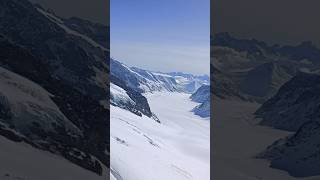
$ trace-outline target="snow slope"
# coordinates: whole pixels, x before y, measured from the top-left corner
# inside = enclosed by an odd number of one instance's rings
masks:
[[[7,108],[9,108],[10,118],[11,122],[7,124],[14,125],[14,128],[26,134],[29,134],[30,129],[26,127],[32,126],[32,124],[37,124],[42,130],[46,132],[57,133],[55,129],[55,125],[65,128],[68,133],[76,135],[80,135],[79,129],[70,121],[63,115],[57,106],[50,98],[52,95],[44,89],[35,83],[19,75],[0,67],[0,107],[4,107],[7,101]],[[3,121],[6,123],[5,119],[0,116],[0,122]]]
[[[132,104],[134,105],[135,103],[129,96],[125,90],[118,86],[112,83],[110,83],[110,93],[111,97],[110,99],[111,103],[117,104],[126,103]]]
[[[112,178],[120,180],[162,180],[166,179],[171,180],[210,180],[210,122],[195,115],[190,110],[200,103],[192,102],[189,98],[190,94],[167,92],[159,92],[151,94],[145,94],[154,112],[162,122],[158,123],[145,116],[140,117],[130,112],[115,106],[111,106],[111,120],[110,124],[111,128],[110,136],[111,150],[110,161]]]

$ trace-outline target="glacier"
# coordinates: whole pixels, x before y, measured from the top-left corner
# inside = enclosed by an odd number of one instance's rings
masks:
[[[195,180],[210,180],[210,122],[203,118],[194,114],[190,111],[200,103],[191,101],[190,94],[175,92],[155,92],[144,94],[147,98],[154,112],[162,122],[157,123],[146,116],[138,116],[124,109],[115,106],[111,106],[110,138],[111,148],[110,150],[111,156],[110,162],[111,166],[111,178],[119,180],[148,180],[152,179],[157,180],[169,179],[180,180],[194,179]]]

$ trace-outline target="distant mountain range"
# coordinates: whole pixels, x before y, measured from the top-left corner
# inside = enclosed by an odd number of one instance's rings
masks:
[[[161,121],[152,113],[146,98],[143,95],[143,93],[150,93],[163,91],[164,92],[175,92],[194,93],[197,89],[203,85],[209,84],[209,78],[207,75],[199,76],[178,72],[165,73],[149,71],[134,67],[130,67],[114,59],[110,59],[111,77],[111,104],[121,107],[130,111],[140,116],[143,114],[154,119],[159,122]]]
[[[312,63],[319,64],[320,53],[320,49],[310,41],[301,42],[301,43],[295,46],[287,45],[281,46],[277,44],[269,45],[265,42],[254,39],[242,39],[233,37],[228,33],[217,33],[212,37],[211,43],[215,46],[228,47],[235,50],[239,52],[246,52],[249,56],[253,57],[257,60],[267,60],[273,56],[275,58],[284,58],[289,60],[298,61],[308,60]]]
[[[211,43],[212,67],[212,74],[213,80],[217,85],[213,89],[213,93],[221,97],[236,97],[242,99],[253,100],[259,102],[263,102],[273,96],[283,84],[289,80],[299,72],[317,72],[320,66],[320,50],[310,42],[305,42],[295,46],[282,46],[276,45],[270,46],[263,42],[254,39],[250,40],[246,39],[238,39],[233,37],[227,33],[220,33],[213,36]]]
[[[161,72],[154,72],[134,67],[130,67],[114,59],[111,59],[110,66],[111,70],[111,74],[117,77],[121,80],[125,82],[130,87],[138,92],[144,93],[148,92],[159,91],[182,92],[191,93],[195,92],[201,85],[205,84],[209,84],[209,76],[205,75],[201,76],[195,76],[195,75],[178,72],[165,73]]]

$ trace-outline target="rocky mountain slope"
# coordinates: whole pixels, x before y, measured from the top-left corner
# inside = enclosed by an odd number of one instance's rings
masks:
[[[320,103],[320,85],[319,87],[320,79],[320,75],[307,73],[300,73],[282,86],[276,95],[266,102],[257,110],[256,115],[257,117],[263,119],[259,124],[269,126],[276,128],[291,131],[297,131],[301,126],[303,124],[309,121],[319,121],[319,117],[320,113],[319,109]]]
[[[37,148],[57,154],[82,167],[101,175],[104,167],[108,165],[108,140],[107,136],[109,128],[108,121],[109,112],[107,108],[108,100],[108,63],[109,51],[106,46],[101,45],[103,40],[96,42],[92,34],[86,33],[78,28],[69,28],[66,21],[49,12],[24,0],[5,0],[0,2],[0,64],[2,68],[1,91],[1,106],[5,109],[1,118],[2,127],[1,134],[8,138],[13,137],[12,132]],[[11,92],[22,95],[13,99]]]
[[[290,136],[287,138],[278,140],[267,148],[264,152],[263,152],[257,157],[271,160],[271,167],[287,171],[291,175],[297,177],[304,177],[315,176],[320,174],[320,158],[319,153],[320,125],[318,121],[310,121],[303,124],[294,135]]]
[[[263,104],[255,113],[257,117],[262,119],[260,123],[262,125],[284,130],[296,132],[294,134],[286,138],[278,140],[271,145],[257,157],[271,160],[271,167],[288,171],[292,176],[301,177],[320,175],[319,160],[319,154],[320,118],[320,95],[319,91],[320,75],[312,73],[304,73],[299,73],[281,87],[277,94]]]
[[[200,116],[203,117],[209,117],[210,115],[210,85],[202,85],[197,91],[190,96],[191,100],[196,102],[201,103],[201,104],[197,106],[192,110],[195,114]]]
[[[210,97],[210,86],[208,85],[202,85],[197,91],[190,96],[191,99],[196,102],[202,103],[209,99]]]
[[[127,86],[125,82],[122,81],[113,75],[111,75],[110,81],[111,83],[110,92],[111,98],[110,96],[110,101],[111,105],[117,106],[127,110],[139,116],[145,115],[148,117],[152,118],[158,122],[160,122],[158,118],[152,113],[146,97],[144,96],[140,93],[134,90]]]

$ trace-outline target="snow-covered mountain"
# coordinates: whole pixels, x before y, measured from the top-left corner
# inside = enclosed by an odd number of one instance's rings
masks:
[[[156,115],[152,113],[148,102],[145,96],[144,96],[140,93],[127,86],[126,83],[119,79],[113,75],[111,75],[110,82],[110,104],[116,106],[120,107],[129,111],[139,116],[145,115],[146,116],[150,118],[152,118],[158,122],[160,122],[160,121],[156,116]]]
[[[0,119],[1,123],[1,135],[12,140],[21,139],[33,147],[55,154],[65,159],[67,163],[73,163],[88,170],[93,174],[102,175],[108,163],[108,141],[107,137],[109,126],[106,120],[109,115],[109,111],[107,107],[108,98],[108,63],[109,51],[107,46],[103,45],[102,41],[98,42],[99,37],[95,37],[94,33],[85,33],[84,29],[72,27],[71,23],[40,7],[32,4],[26,0],[2,0],[0,4],[0,46],[1,86],[0,90],[1,98],[1,105],[4,109]],[[84,21],[72,21],[73,25],[86,26]],[[109,29],[105,26],[105,35]],[[13,97],[13,93],[20,95]],[[96,27],[90,25],[89,29]]]
[[[110,62],[111,75],[112,75],[116,77],[122,81],[129,87],[138,92],[142,93],[146,92],[161,91],[165,90],[170,91],[176,91],[178,90],[176,80],[175,82],[174,78],[168,75],[158,73],[154,73],[144,70],[136,68],[131,68],[124,64],[120,62],[113,59],[111,59]]]
[[[114,59],[111,59],[110,66],[111,70],[111,74],[113,75],[127,84],[127,86],[138,92],[144,93],[149,92],[160,91],[181,92],[192,93],[196,91],[201,85],[205,84],[209,84],[209,77],[204,75],[205,76],[195,76],[190,74],[178,73],[170,73],[154,72],[134,67],[130,67]]]
[[[59,138],[59,134],[61,135],[65,134],[61,141],[67,141],[68,136],[70,140],[79,138],[82,134],[78,127],[75,126],[70,120],[65,117],[50,97],[53,95],[35,83],[12,72],[0,67],[0,101],[1,113],[0,120],[3,124],[3,126],[12,127],[18,132],[25,136],[29,136],[30,140],[37,144],[42,142],[41,136],[52,134],[54,137]]]
[[[210,99],[209,99],[205,101],[204,102],[197,106],[192,110],[195,114],[200,116],[201,117],[207,118],[210,117],[210,112],[211,108],[210,110],[211,104]]]
[[[262,118],[261,125],[269,126],[280,129],[291,131],[295,131],[299,129],[301,125],[309,121],[319,121],[320,109],[319,110],[320,102],[320,75],[301,72],[281,87],[277,94],[267,101],[257,110],[256,115],[257,117]]]
[[[194,93],[190,96],[191,99],[196,102],[202,103],[209,99],[210,99],[210,86],[208,85],[204,85],[202,86]]]
[[[0,116],[0,135],[6,137],[7,139],[18,143],[15,150],[19,153],[26,153],[24,152],[19,152],[21,146],[31,145],[29,149],[32,147],[44,150],[47,150],[55,154],[58,154],[75,163],[80,165],[85,166],[89,169],[98,173],[100,171],[102,176],[102,168],[95,164],[99,163],[96,158],[89,153],[82,150],[79,145],[83,140],[85,136],[84,132],[65,116],[51,98],[53,95],[35,83],[19,75],[0,67],[0,107],[1,111]],[[21,170],[11,166],[14,164],[4,164],[0,166],[9,166],[15,170],[9,173],[15,174],[20,173],[14,171],[19,171]],[[43,175],[37,176],[33,171],[33,178],[43,177]],[[61,166],[73,166],[66,163],[65,165],[61,162]],[[16,154],[7,152],[12,156],[17,156]],[[37,154],[33,153],[35,159],[37,159]],[[22,160],[21,159],[21,164],[28,163]],[[2,148],[6,149],[5,145],[1,144]],[[7,173],[9,172],[3,172],[3,168],[0,173]],[[1,161],[1,163],[9,163],[7,162]],[[51,164],[48,160],[46,163]],[[38,150],[30,150],[36,152]],[[32,170],[30,170],[30,174],[32,174]],[[39,151],[40,154],[44,152]],[[23,168],[28,169],[28,167]]]
[[[211,97],[210,92],[210,85],[202,85],[197,91],[190,96],[191,100],[196,102],[201,103],[201,104],[197,106],[192,110],[195,114],[200,116],[203,117],[209,117],[210,115],[210,102]]]
[[[191,93],[193,93],[199,88],[203,85],[206,84],[206,85],[209,84],[210,78],[208,75],[198,75],[198,76],[190,74],[179,72],[172,72],[166,74],[173,76],[178,84],[180,85],[180,88],[182,88],[184,92]]]

